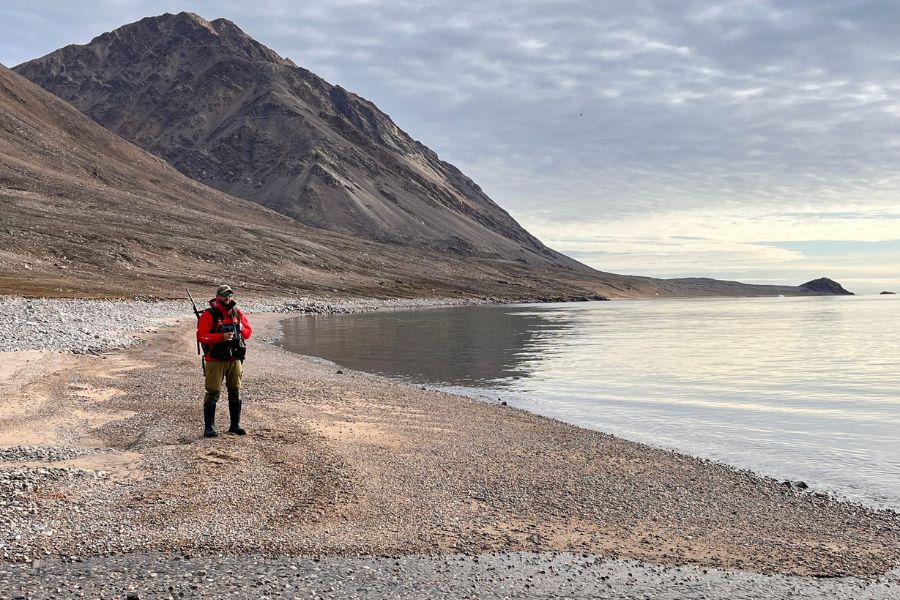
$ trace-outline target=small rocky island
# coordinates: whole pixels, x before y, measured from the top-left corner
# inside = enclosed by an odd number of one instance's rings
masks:
[[[801,285],[800,287],[816,292],[824,294],[845,295],[855,295],[854,293],[847,290],[839,283],[831,279],[824,277],[818,279],[812,280]]]
[[[883,291],[879,293],[882,295],[894,295],[895,293],[896,292],[888,291]]]

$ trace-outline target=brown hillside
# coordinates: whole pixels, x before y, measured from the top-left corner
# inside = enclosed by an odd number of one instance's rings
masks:
[[[507,259],[542,266],[560,266],[588,270],[584,265],[549,249],[517,223],[466,176],[398,128],[389,117],[370,102],[293,64],[253,39],[227,19],[210,21],[186,12],[146,18],[97,37],[86,45],[71,45],[15,68],[18,72],[67,101],[113,132],[161,157],[189,177],[227,193],[259,203],[312,226],[394,244],[447,251],[457,255]]]
[[[6,68],[0,67],[0,266],[0,293],[66,295],[178,295],[184,283],[207,284],[227,279],[244,288],[267,294],[309,292],[377,296],[504,295],[518,298],[579,296],[616,290],[588,275],[559,270],[537,270],[513,261],[463,259],[427,250],[416,251],[359,240],[304,226],[283,215],[207,187],[185,177],[162,160],[125,141],[95,123],[69,105]]]

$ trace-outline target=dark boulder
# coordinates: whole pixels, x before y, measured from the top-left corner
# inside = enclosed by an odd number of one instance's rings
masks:
[[[800,287],[820,294],[831,295],[854,295],[853,293],[845,289],[838,282],[824,277],[804,283]]]
[[[888,291],[883,291],[879,293],[882,295],[894,295],[895,293],[896,292]]]

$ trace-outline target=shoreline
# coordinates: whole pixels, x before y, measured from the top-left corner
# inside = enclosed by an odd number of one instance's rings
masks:
[[[326,357],[289,350],[301,357],[324,364],[343,371],[384,378],[395,383],[483,402],[489,405],[501,405],[562,423],[594,431],[660,451],[671,452],[709,462],[780,484],[793,486],[798,492],[823,497],[868,509],[893,513],[900,515],[900,497],[895,495],[875,494],[872,489],[845,485],[837,482],[818,479],[814,474],[799,472],[787,473],[767,470],[749,461],[743,463],[677,446],[651,441],[603,426],[596,427],[548,412],[542,412],[540,408],[528,403],[527,396],[535,394],[508,395],[505,390],[498,388],[435,384],[425,381],[367,371],[365,366],[354,367]],[[280,347],[284,332],[280,324],[305,315],[289,315],[280,321],[277,334],[269,337],[268,341]],[[860,300],[860,296],[840,296],[836,298]],[[667,299],[646,299],[652,301],[674,301]],[[446,308],[438,305],[425,308]]]
[[[448,388],[426,384],[409,383],[398,378],[394,378],[351,368],[329,359],[313,355],[308,355],[286,350],[295,354],[305,360],[341,371],[345,374],[355,373],[365,376],[383,379],[402,386],[450,395],[456,397],[483,403],[489,406],[502,406],[508,410],[518,411],[555,422],[561,425],[575,427],[609,436],[622,441],[645,447],[650,450],[675,454],[687,458],[694,459],[777,484],[790,483],[795,492],[855,506],[861,509],[885,513],[900,519],[900,505],[889,505],[881,501],[850,497],[825,485],[820,485],[811,480],[788,480],[774,477],[761,470],[735,465],[723,459],[711,458],[671,447],[629,438],[614,432],[601,429],[595,429],[570,421],[508,403],[502,405],[495,400],[496,394],[472,395],[463,391],[469,392],[475,388]],[[270,341],[276,343],[277,337]]]
[[[0,377],[3,398],[16,398],[19,406],[0,402],[0,447],[20,446],[103,450],[55,460],[0,460],[0,472],[28,471],[24,479],[0,479],[0,493],[23,503],[14,523],[0,523],[0,562],[39,557],[127,555],[150,550],[171,553],[289,556],[394,555],[572,551],[611,560],[627,557],[651,566],[684,565],[749,572],[825,576],[890,574],[900,561],[900,515],[779,488],[778,483],[716,463],[627,441],[524,411],[414,387],[359,372],[343,373],[272,345],[284,313],[255,315],[253,353],[248,360],[245,385],[247,438],[224,436],[209,441],[200,437],[200,378],[193,347],[192,318],[145,334],[141,345],[94,354],[4,353],[8,372]],[[12,524],[22,532],[17,546],[5,540]],[[29,487],[12,494],[9,481],[29,483]],[[219,428],[227,412],[219,405]]]

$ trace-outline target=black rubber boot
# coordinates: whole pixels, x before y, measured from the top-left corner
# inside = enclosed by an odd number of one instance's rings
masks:
[[[220,395],[220,391],[211,391],[207,390],[204,400],[203,406],[204,418],[204,437],[217,437],[218,435],[214,428],[216,405]]]
[[[240,416],[241,410],[240,389],[238,388],[228,388],[228,401],[230,420],[230,426],[227,432],[239,435],[245,435],[246,431],[240,427]]]

